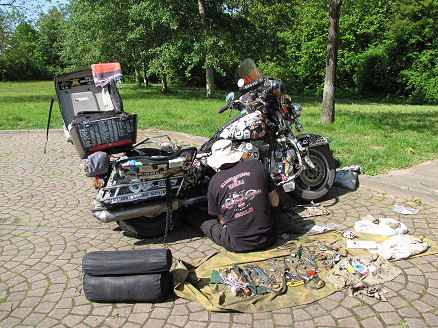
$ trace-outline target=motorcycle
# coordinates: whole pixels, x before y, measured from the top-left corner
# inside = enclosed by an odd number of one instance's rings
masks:
[[[207,165],[207,158],[211,152],[211,147],[218,139],[231,139],[235,148],[243,152],[242,160],[256,159],[262,161],[276,184],[293,197],[302,202],[318,201],[326,196],[333,184],[335,176],[335,165],[329,145],[330,139],[316,134],[293,134],[293,126],[298,133],[304,131],[298,120],[302,112],[301,106],[292,104],[291,99],[285,92],[282,80],[262,76],[252,59],[245,59],[237,68],[235,76],[239,89],[240,95],[236,100],[235,93],[229,93],[226,98],[226,105],[220,109],[218,113],[238,111],[237,115],[230,120],[214,133],[212,137],[198,149],[194,147],[175,145],[169,137],[165,135],[151,137],[141,141],[119,158],[111,162],[108,174],[95,177],[95,184],[98,190],[97,196],[93,203],[92,211],[97,219],[106,223],[116,221],[123,230],[138,238],[145,238],[163,235],[166,237],[185,207],[205,203],[209,179],[215,174],[215,170]]]

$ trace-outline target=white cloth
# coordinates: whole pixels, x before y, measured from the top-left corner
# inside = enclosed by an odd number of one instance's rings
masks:
[[[371,253],[376,253],[386,259],[405,259],[411,256],[415,255],[420,254],[426,251],[430,246],[427,242],[424,242],[420,239],[412,236],[406,235],[391,236],[388,240],[378,244],[377,250],[370,250]]]
[[[388,236],[398,235],[407,233],[408,231],[407,227],[401,222],[391,218],[381,218],[375,219],[370,215],[356,222],[354,228],[356,232],[360,232],[369,233]]]

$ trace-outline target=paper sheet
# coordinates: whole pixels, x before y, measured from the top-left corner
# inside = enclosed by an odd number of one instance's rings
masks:
[[[377,249],[377,245],[375,241],[363,241],[347,240],[347,248],[350,249]]]

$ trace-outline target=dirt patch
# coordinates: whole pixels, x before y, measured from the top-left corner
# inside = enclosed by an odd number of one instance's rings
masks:
[[[336,157],[341,158],[351,158],[352,155],[349,153],[343,153],[341,154],[336,154]]]

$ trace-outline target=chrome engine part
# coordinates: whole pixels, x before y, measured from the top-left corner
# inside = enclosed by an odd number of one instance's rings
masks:
[[[94,201],[92,211],[95,217],[100,221],[104,223],[125,220],[142,216],[149,215],[160,214],[167,211],[167,203],[162,200],[158,200],[145,203],[131,204],[123,208],[117,209],[108,209],[102,208],[100,203],[98,201]],[[170,202],[172,211],[175,211],[184,206],[188,206],[208,200],[206,196],[199,196],[186,199],[173,198]]]

